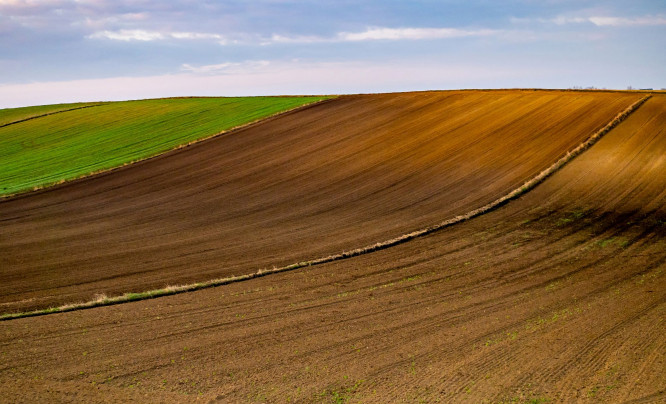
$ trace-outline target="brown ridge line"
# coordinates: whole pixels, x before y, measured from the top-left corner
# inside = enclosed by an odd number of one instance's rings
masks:
[[[11,194],[0,195],[0,203],[6,200],[12,200],[42,192],[46,192],[75,182],[83,181],[95,176],[102,175],[128,168],[133,165],[150,160],[162,157],[186,147],[203,142],[222,135],[232,133],[242,129],[245,129],[275,118],[292,113],[323,103],[330,101],[339,96],[331,96],[331,98],[311,102],[289,109],[243,124],[194,140],[176,146],[170,149],[151,156],[130,161],[118,166],[102,169],[85,174],[75,178],[64,180],[60,180],[40,186],[38,186]],[[105,105],[103,104],[97,104],[95,105],[80,107],[63,111],[58,111],[38,116],[40,117],[94,106]],[[11,124],[33,119],[39,117],[32,117],[23,120],[10,123]]]
[[[48,116],[71,111],[88,108],[104,105],[107,103],[100,103],[96,104],[81,106],[73,108],[55,111],[38,115],[32,116],[18,120],[9,122],[8,123],[0,124],[0,128],[20,123],[31,120]]]
[[[300,262],[286,266],[269,269],[260,269],[256,272],[248,274],[215,279],[204,282],[177,286],[166,286],[165,288],[138,293],[128,293],[110,298],[103,295],[92,301],[64,305],[57,307],[26,312],[5,314],[0,317],[0,321],[80,310],[96,307],[107,306],[194,291],[248,280],[273,274],[350,258],[378,251],[401,244],[416,238],[428,235],[451,226],[471,219],[496,209],[530,191],[579,155],[592,146],[607,133],[621,123],[653,96],[649,95],[638,100],[617,115],[605,126],[574,149],[568,152],[552,165],[507,194],[481,207],[431,226],[384,241],[356,249],[312,260]]]

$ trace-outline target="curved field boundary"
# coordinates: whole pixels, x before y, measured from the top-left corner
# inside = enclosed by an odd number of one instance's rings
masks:
[[[7,200],[32,194],[66,184],[87,179],[91,177],[119,170],[136,163],[142,162],[154,159],[166,154],[210,139],[215,137],[242,129],[244,129],[273,118],[298,111],[314,105],[332,100],[336,96],[321,96],[326,98],[310,102],[263,117],[254,120],[231,128],[220,131],[198,139],[179,144],[169,149],[153,155],[124,162],[123,164],[97,170],[72,178],[59,180],[47,183],[13,193],[0,195],[0,202]],[[95,106],[106,105],[103,103],[93,105],[74,108],[48,113],[11,122],[0,126],[0,128],[11,125],[63,112],[67,112]]]
[[[109,297],[102,295],[95,299],[87,302],[68,304],[62,306],[32,311],[6,314],[0,316],[0,321],[58,313],[111,305],[189,292],[247,280],[310,266],[328,263],[358,256],[381,250],[404,243],[413,239],[431,234],[443,229],[489,212],[530,191],[590,147],[634,112],[653,96],[649,95],[638,100],[614,117],[610,122],[552,165],[507,194],[481,207],[431,226],[424,228],[384,241],[371,245],[329,256],[270,269],[261,269],[253,273],[210,280],[209,281],[177,286],[168,286],[164,288],[138,293],[128,293],[119,296]]]
[[[12,125],[24,122],[31,120],[53,115],[77,110],[89,108],[104,105],[104,103],[96,103],[98,104],[87,105],[71,108],[60,110],[50,112],[32,116],[9,122],[0,124],[0,128],[6,127]]]

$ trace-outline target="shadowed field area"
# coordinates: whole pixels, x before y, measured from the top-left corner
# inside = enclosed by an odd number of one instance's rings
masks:
[[[540,172],[601,128],[643,95],[617,92],[499,91],[436,92],[345,96],[266,121],[121,170],[0,203],[3,230],[0,239],[0,267],[0,306],[4,313],[90,299],[100,293],[112,295],[241,274],[316,258],[380,241],[433,224],[491,202]]]
[[[666,322],[666,96],[655,96],[600,141],[532,191],[494,211],[423,238],[360,257],[205,290],[141,302],[4,322],[0,339],[2,366],[0,376],[6,393],[24,402],[54,400],[189,402],[199,399],[205,402],[438,402],[662,402],[666,397]]]

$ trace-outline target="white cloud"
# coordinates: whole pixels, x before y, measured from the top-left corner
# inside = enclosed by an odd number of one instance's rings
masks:
[[[151,41],[165,39],[164,35],[156,31],[134,30],[126,30],[110,31],[104,30],[106,31],[100,31],[90,35],[87,37],[94,39],[106,39],[124,41]]]
[[[364,31],[354,32],[341,32],[331,37],[299,35],[290,36],[286,35],[274,34],[267,38],[253,37],[248,34],[240,36],[236,39],[232,40],[222,35],[213,33],[185,32],[175,32],[165,33],[157,31],[135,30],[99,31],[87,37],[95,39],[107,39],[125,41],[149,41],[170,39],[189,40],[214,40],[223,45],[231,43],[258,43],[262,45],[279,44],[302,44],[348,42],[354,42],[384,40],[419,40],[456,38],[493,35],[502,32],[488,29],[470,30],[451,28],[379,28],[369,28]]]
[[[238,63],[234,62],[228,62],[219,64],[215,64],[198,66],[193,66],[189,64],[184,64],[180,67],[182,71],[198,74],[218,74],[222,73],[226,74],[241,73],[249,73],[270,65],[270,61],[260,60],[258,61],[247,61]]]
[[[4,8],[17,11],[23,9],[32,9],[32,8],[48,6],[50,7],[64,5],[66,2],[62,0],[0,0],[0,8]]]
[[[587,19],[597,26],[647,26],[666,25],[666,17],[658,16],[645,16],[643,17],[635,17],[631,18],[617,17],[591,17]]]
[[[353,42],[387,40],[419,40],[455,38],[493,35],[502,31],[486,29],[472,30],[453,28],[397,28],[376,27],[357,32],[340,32],[331,37],[311,36],[288,36],[273,34],[270,39],[262,41],[264,45],[275,43],[292,43]]]
[[[277,34],[273,34],[269,40],[265,40],[261,42],[264,45],[275,43],[309,43],[332,42],[332,38],[328,38],[315,36],[286,36]]]
[[[469,30],[453,28],[370,28],[362,32],[343,32],[337,35],[339,40],[346,41],[392,40],[413,40],[440,39],[491,35],[497,33],[497,31],[485,29],[479,30]]]
[[[176,39],[195,39],[193,40],[202,39],[207,39],[224,40],[223,36],[216,34],[207,33],[187,32],[175,32],[168,35]]]
[[[580,17],[582,16],[565,16],[561,15],[553,18],[538,18],[534,19],[526,18],[511,18],[511,23],[525,23],[536,22],[544,24],[554,24],[558,25],[577,24],[589,23],[599,27],[604,26],[649,26],[666,25],[666,17],[659,15],[653,16],[631,17],[596,16]]]
[[[106,39],[124,41],[152,41],[169,39],[188,40],[215,40],[222,44],[228,43],[228,40],[223,36],[218,34],[212,33],[186,32],[175,32],[163,33],[158,31],[136,30],[124,30],[111,31],[107,30],[96,32],[88,36],[88,38],[97,39]]]

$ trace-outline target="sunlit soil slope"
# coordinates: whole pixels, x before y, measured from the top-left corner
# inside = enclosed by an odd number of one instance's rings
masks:
[[[439,92],[345,96],[258,124],[122,170],[43,192],[0,203],[3,225],[0,237],[0,307],[6,312],[90,299],[99,293],[117,294],[246,273],[336,253],[391,238],[481,206],[514,189],[600,129],[642,95],[623,93],[535,91]]]

